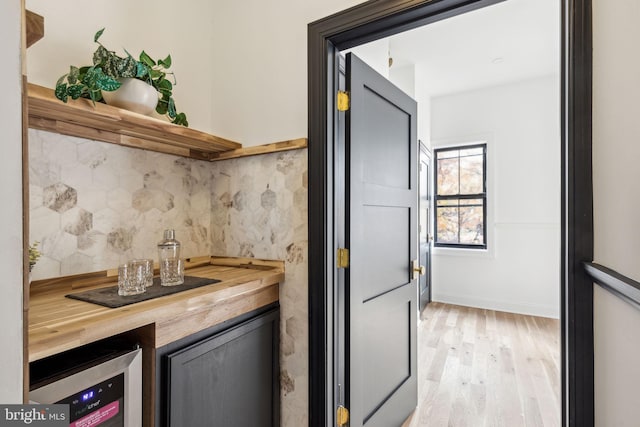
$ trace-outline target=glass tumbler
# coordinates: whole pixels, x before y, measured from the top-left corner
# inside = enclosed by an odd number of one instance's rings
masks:
[[[145,289],[153,285],[153,259],[134,259],[129,262],[129,264],[135,267],[142,264],[145,271],[146,282],[145,280]]]
[[[143,266],[138,267],[134,267],[129,263],[118,266],[118,295],[123,296],[127,296],[136,295],[145,292],[145,283],[146,277],[144,276],[145,272]]]
[[[160,261],[160,277],[162,286],[172,286],[179,285],[184,283],[184,263],[182,259],[178,258],[167,258]]]

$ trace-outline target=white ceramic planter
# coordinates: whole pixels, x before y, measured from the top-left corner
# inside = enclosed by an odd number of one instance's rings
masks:
[[[154,87],[140,80],[133,78],[120,78],[119,80],[122,84],[120,88],[112,92],[102,91],[103,98],[107,104],[138,113],[148,115],[154,112],[158,101],[158,93]]]

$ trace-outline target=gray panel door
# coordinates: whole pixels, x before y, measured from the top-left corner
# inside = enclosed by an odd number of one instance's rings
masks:
[[[347,235],[351,258],[348,273],[347,331],[348,406],[351,414],[350,426],[374,426],[387,427],[400,426],[417,404],[416,342],[417,330],[417,283],[412,278],[411,260],[417,260],[417,173],[416,102],[352,54],[347,54],[347,86],[351,103],[347,116]]]
[[[419,253],[420,265],[424,266],[425,270],[419,279],[419,309],[421,314],[427,305],[431,300],[431,243],[432,239],[431,226],[431,187],[430,183],[431,179],[431,157],[429,151],[424,144],[420,141],[419,194]]]

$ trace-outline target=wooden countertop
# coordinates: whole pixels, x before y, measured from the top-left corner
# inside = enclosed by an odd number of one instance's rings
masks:
[[[270,261],[241,258],[201,257],[188,260],[186,274],[219,279],[218,283],[113,309],[90,303],[64,298],[65,294],[98,287],[113,286],[117,283],[117,272],[109,271],[36,282],[32,283],[29,310],[29,362],[95,341],[148,325],[153,325],[152,342],[146,344],[156,348],[274,302],[279,298],[278,284],[284,279],[284,263],[280,261]]]

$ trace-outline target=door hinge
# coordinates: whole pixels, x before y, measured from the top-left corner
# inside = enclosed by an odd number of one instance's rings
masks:
[[[350,102],[350,97],[348,92],[344,91],[338,91],[337,96],[337,101],[336,99],[337,107],[338,111],[345,111],[349,110]]]
[[[337,268],[348,268],[349,266],[349,250],[345,248],[338,248],[336,257],[337,261]]]
[[[336,412],[336,423],[338,427],[346,426],[349,420],[349,410],[345,407],[341,405],[338,405]]]

